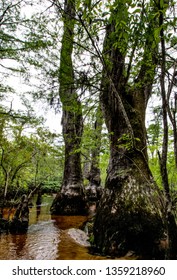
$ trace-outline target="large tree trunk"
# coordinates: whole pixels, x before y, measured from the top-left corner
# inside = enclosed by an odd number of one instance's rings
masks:
[[[97,249],[103,253],[117,255],[125,255],[128,251],[132,250],[141,255],[145,254],[147,258],[164,258],[163,252],[160,252],[159,247],[160,239],[164,237],[163,206],[159,191],[154,182],[148,166],[146,155],[145,136],[143,133],[144,126],[143,119],[138,111],[132,109],[129,115],[133,121],[132,126],[134,129],[135,135],[138,139],[136,148],[129,148],[130,143],[130,139],[124,141],[119,140],[124,135],[128,135],[125,122],[120,111],[119,105],[115,102],[114,105],[114,114],[110,111],[105,107],[108,131],[112,133],[110,151],[111,152],[105,189],[98,208],[94,226],[94,239]],[[127,96],[125,92],[123,93]]]
[[[104,65],[101,100],[102,107],[105,117],[107,127],[110,137],[110,159],[107,174],[105,190],[100,202],[97,212],[94,224],[94,240],[95,246],[99,252],[110,255],[124,255],[130,250],[135,252],[144,258],[164,258],[165,253],[160,246],[160,240],[164,237],[166,226],[164,220],[164,207],[163,198],[153,180],[148,164],[146,144],[145,113],[148,98],[150,94],[155,70],[155,62],[151,48],[152,44],[153,36],[148,38],[145,45],[142,65],[136,80],[133,85],[129,86],[125,73],[125,59],[123,51],[116,47],[114,48],[113,34],[116,29],[114,19],[108,27],[104,46],[105,60],[110,61],[109,66]],[[120,12],[119,10],[114,12]]]
[[[51,208],[51,212],[54,214],[67,215],[84,215],[86,210],[85,204],[86,206],[83,190],[83,181],[81,167],[80,147],[83,127],[82,112],[81,104],[77,95],[74,83],[74,77],[72,60],[73,44],[75,18],[75,1],[71,0],[65,2],[65,6],[63,15],[64,27],[60,60],[60,66],[59,77],[60,89],[59,93],[63,108],[62,124],[65,147],[65,159],[63,179],[61,190],[56,197]]]

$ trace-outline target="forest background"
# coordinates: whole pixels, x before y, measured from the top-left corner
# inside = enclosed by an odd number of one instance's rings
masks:
[[[41,185],[43,192],[58,192],[62,185],[65,160],[65,144],[61,130],[51,131],[45,124],[45,118],[46,112],[51,111],[56,113],[55,122],[56,127],[61,128],[61,115],[64,111],[77,110],[78,99],[82,107],[83,123],[83,133],[78,146],[71,152],[75,154],[80,153],[82,170],[85,187],[89,184],[89,173],[93,163],[93,154],[96,167],[100,170],[101,184],[104,188],[107,172],[107,168],[110,157],[110,145],[113,135],[102,121],[103,117],[100,108],[100,95],[103,85],[102,71],[105,61],[108,69],[112,67],[109,61],[109,56],[103,59],[104,41],[107,26],[114,21],[112,14],[118,8],[121,12],[122,7],[126,7],[126,13],[117,13],[115,29],[112,35],[112,45],[122,53],[126,53],[124,75],[131,87],[134,82],[139,88],[139,71],[149,71],[146,85],[153,76],[152,88],[150,92],[149,111],[146,126],[145,137],[147,142],[148,162],[154,179],[160,190],[165,192],[171,204],[171,209],[176,219],[177,175],[177,128],[176,124],[177,96],[176,88],[177,84],[176,57],[177,40],[176,33],[176,1],[167,2],[159,1],[159,10],[154,12],[153,6],[156,1],[130,1],[125,4],[123,0],[115,1],[74,1],[75,8],[74,40],[68,36],[67,46],[72,47],[72,70],[74,80],[63,80],[61,73],[61,58],[64,44],[65,20],[65,8],[69,1],[57,1],[0,0],[0,97],[1,101],[0,110],[0,195],[3,201],[9,200],[14,201],[23,193],[27,193]],[[61,84],[64,82],[70,86],[74,84],[74,88],[78,96],[67,104],[63,98]],[[128,134],[124,133],[118,139],[117,147],[121,147],[129,152],[132,144]],[[155,61],[143,49],[150,37]],[[148,27],[148,22],[155,22],[155,17],[159,17],[158,25],[154,27]],[[19,110],[15,109],[18,103],[23,104]],[[135,142],[140,142],[139,137],[135,137]],[[142,61],[146,54],[146,64]],[[42,112],[42,116],[38,115],[39,111]],[[95,157],[95,148],[98,152]],[[112,22],[108,22],[112,16]],[[155,71],[152,69],[153,62]]]

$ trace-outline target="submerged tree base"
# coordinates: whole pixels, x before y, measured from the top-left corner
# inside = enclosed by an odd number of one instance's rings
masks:
[[[14,218],[11,220],[10,221],[6,219],[2,218],[0,218],[0,233],[4,233],[19,234],[26,233],[28,230],[28,224],[29,224],[28,220],[22,220],[18,218]]]
[[[9,224],[9,232],[13,234],[17,234],[26,233],[28,230],[28,221],[20,221],[20,219],[13,219]]]
[[[14,234],[26,233],[28,229],[29,219],[29,214],[28,199],[27,195],[23,195],[21,198],[21,200],[18,204],[13,217],[12,220],[7,220],[2,217],[4,216],[0,216],[0,232],[4,232],[5,231]]]
[[[8,220],[4,219],[5,218],[0,217],[0,233],[7,232],[9,227],[9,223]]]
[[[57,195],[53,202],[50,211],[51,209],[51,214],[56,215],[72,215],[70,216],[79,215],[87,215],[88,210],[87,207],[86,201],[84,195],[76,189],[70,188],[72,189],[68,188],[67,190],[63,188],[63,190],[57,194]]]
[[[100,202],[95,219],[93,231],[94,240],[93,241],[94,245],[98,252],[107,255],[120,257],[126,255],[129,251],[133,251],[144,259],[165,259],[166,248],[162,248],[160,241],[165,237],[166,229],[163,216],[161,203],[159,199],[159,194],[152,184],[151,186],[145,182],[144,183],[136,182],[132,177],[127,177],[127,179],[119,180],[119,184],[115,184],[117,187],[106,188]]]

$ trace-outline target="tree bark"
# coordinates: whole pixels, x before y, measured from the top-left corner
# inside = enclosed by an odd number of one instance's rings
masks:
[[[113,36],[116,32],[116,24],[115,17],[112,17],[112,21],[108,26],[104,46],[105,61],[109,61],[109,64],[103,68],[103,76],[101,102],[110,138],[110,159],[108,169],[105,189],[98,207],[93,230],[95,247],[99,252],[110,255],[125,255],[129,250],[134,251],[143,258],[165,258],[165,253],[160,246],[160,241],[164,236],[166,230],[164,218],[164,203],[163,198],[158,188],[153,180],[148,164],[146,141],[145,114],[148,99],[150,95],[155,72],[156,63],[155,56],[155,48],[152,49],[153,35],[147,37],[144,48],[144,54],[138,76],[133,85],[128,84],[125,75],[125,56],[122,50],[114,46]],[[152,29],[152,21],[149,25],[149,29]],[[121,12],[117,10],[113,13]]]
[[[15,233],[17,234],[22,233],[26,233],[28,229],[29,219],[29,212],[28,201],[28,197],[25,195],[24,194],[21,198],[21,201],[20,201],[16,210],[13,218],[11,222],[10,220],[9,227],[10,234],[11,233]]]
[[[77,95],[74,80],[73,65],[72,60],[75,17],[75,1],[71,0],[65,1],[65,5],[63,15],[64,28],[62,40],[62,44],[60,58],[59,81],[60,87],[59,94],[63,109],[62,122],[63,134],[65,146],[65,159],[63,179],[61,190],[56,197],[51,208],[51,212],[54,214],[67,215],[83,215],[86,211],[86,206],[83,190],[83,182],[81,166],[81,160],[80,149],[82,133],[83,129],[82,110],[81,104]]]

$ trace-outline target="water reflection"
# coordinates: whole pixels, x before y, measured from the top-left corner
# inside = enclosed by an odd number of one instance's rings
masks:
[[[58,244],[60,241],[60,232],[59,228],[55,225],[55,221],[51,219],[50,210],[50,206],[52,202],[53,198],[45,196],[43,200],[43,204],[40,206],[33,206],[30,210],[30,221],[28,231],[26,234],[17,234],[19,235],[11,234],[0,234],[0,259],[18,259],[26,259],[30,260],[35,259],[56,259],[57,257]],[[32,203],[35,205],[35,202]]]
[[[17,235],[13,234],[15,235],[11,235],[11,241],[9,245],[10,247],[10,252],[18,258],[20,259],[22,257],[23,253],[27,238],[27,235],[25,234]]]
[[[58,260],[101,259],[105,259],[104,257],[96,256],[89,254],[88,249],[76,243],[67,233],[67,229],[72,228],[80,228],[84,222],[88,217],[76,216],[69,217],[65,216],[50,216],[50,206],[53,200],[53,196],[49,197],[44,196],[42,202],[42,206],[37,206],[33,203],[34,206],[30,209],[30,221],[28,231],[26,234],[15,235],[9,234],[0,234],[0,260],[5,260]]]
[[[51,217],[50,212],[50,206],[53,200],[52,196],[50,197],[44,196],[41,205],[37,205],[33,201],[33,206],[30,210],[30,219],[28,231],[26,234],[20,234],[16,235],[10,234],[0,234],[0,259],[7,259],[11,260],[16,259],[16,260],[20,259],[35,260],[39,259],[42,260],[46,259],[50,260],[59,259],[74,259],[79,256],[81,250],[87,251],[87,249],[74,243],[71,238],[67,235],[67,229],[71,227],[80,227],[87,217]],[[75,253],[72,253],[74,249]]]
[[[41,212],[41,205],[36,205],[36,221],[38,221],[39,216]]]
[[[29,228],[27,236],[28,236],[26,246],[29,252],[28,257],[30,259],[46,259],[50,260],[52,259],[56,259],[57,255],[57,247],[58,243],[60,240],[60,230],[54,226],[54,221],[50,220],[48,221],[41,221],[36,224],[31,225]]]

